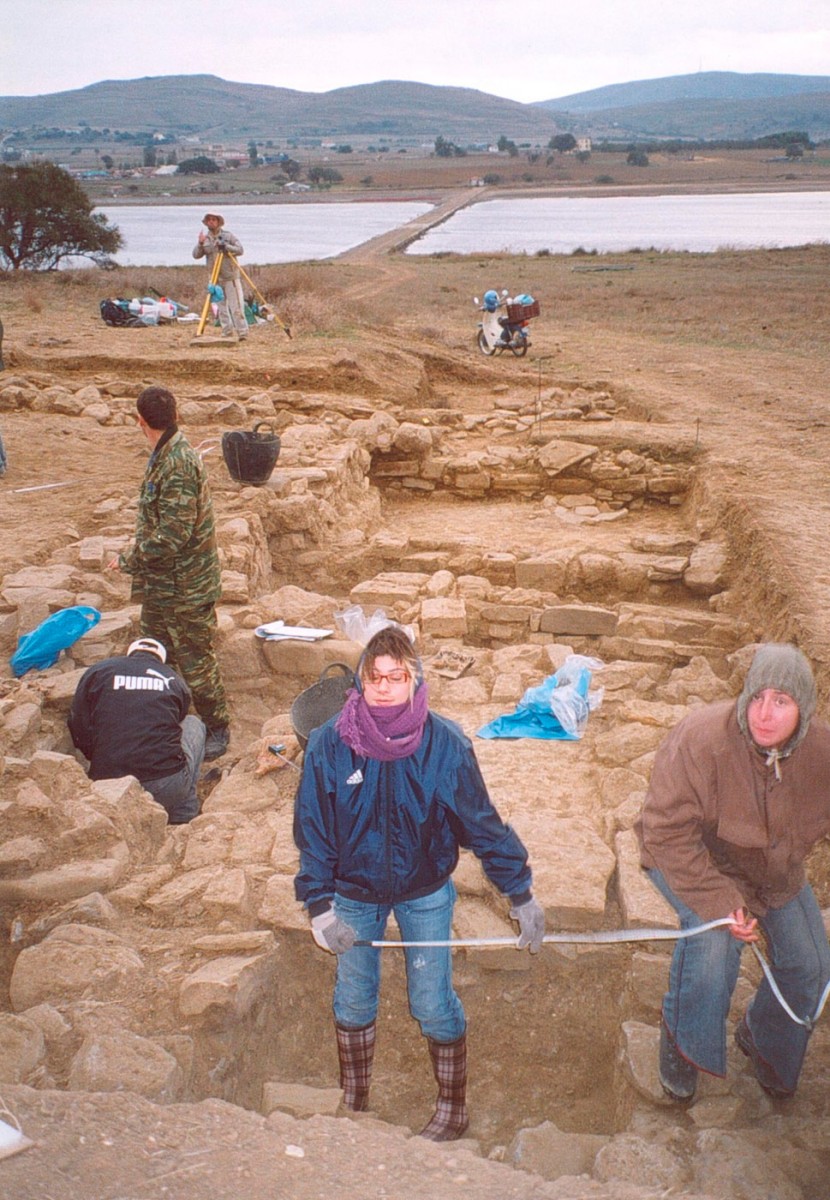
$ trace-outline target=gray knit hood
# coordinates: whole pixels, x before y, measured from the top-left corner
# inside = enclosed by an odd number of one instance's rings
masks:
[[[799,705],[799,724],[790,740],[778,752],[777,756],[785,757],[791,754],[806,735],[810,721],[816,709],[816,687],[811,666],[802,652],[792,645],[769,643],[760,646],[756,652],[746,677],[743,689],[737,701],[737,721],[743,733],[750,738],[746,715],[747,706],[752,697],[767,688],[786,693]]]

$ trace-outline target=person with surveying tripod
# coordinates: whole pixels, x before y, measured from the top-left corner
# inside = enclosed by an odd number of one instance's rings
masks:
[[[201,231],[192,253],[194,259],[206,258],[210,273],[211,288],[216,288],[217,309],[223,337],[230,338],[236,336],[240,341],[248,337],[248,326],[244,311],[244,301],[240,278],[240,268],[234,259],[244,253],[240,240],[224,228],[224,219],[220,214],[208,213],[201,220],[207,231]]]

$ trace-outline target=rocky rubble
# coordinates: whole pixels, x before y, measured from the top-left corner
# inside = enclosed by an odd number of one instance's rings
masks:
[[[75,1103],[97,1115],[101,1171],[131,1170],[109,1150],[126,1122],[145,1142],[177,1127],[176,1152],[193,1153],[192,1130],[214,1128],[241,1148],[246,1194],[316,1195],[342,1153],[380,1162],[390,1174],[361,1195],[461,1195],[646,1200],[670,1192],[681,1200],[818,1200],[828,1168],[830,1037],[816,1030],[803,1089],[791,1106],[772,1106],[733,1050],[726,1080],[705,1080],[695,1104],[681,1112],[667,1104],[656,1077],[657,1029],[669,951],[559,946],[533,965],[510,949],[458,955],[465,1000],[487,1025],[491,996],[549,1035],[565,1060],[570,1043],[599,1036],[613,1051],[600,1068],[611,1093],[595,1100],[603,1116],[574,1125],[555,1053],[542,1052],[544,1086],[512,1101],[476,1046],[472,1137],[461,1146],[436,1148],[409,1138],[409,1126],[341,1118],[333,1060],[326,1059],[328,964],[309,944],[306,918],[293,900],[292,769],[261,771],[263,741],[292,739],[290,701],[332,662],[355,664],[360,648],[341,634],[317,643],[263,642],[253,631],[272,618],[337,629],[337,614],[353,603],[416,626],[433,704],[471,734],[578,652],[602,661],[593,681],[604,693],[580,742],[475,742],[493,798],[527,843],[550,929],[674,927],[675,917],[639,872],[632,828],[657,744],[690,705],[733,694],[753,637],[728,595],[730,549],[678,520],[694,466],[686,450],[673,465],[655,434],[620,430],[614,445],[561,438],[503,452],[474,442],[482,427],[492,442],[522,426],[575,419],[606,429],[615,409],[608,398],[586,397],[577,417],[555,418],[573,397],[554,397],[544,422],[531,410],[504,408],[457,423],[343,401],[338,408],[274,388],[248,396],[192,394],[182,408],[192,440],[217,451],[213,427],[271,418],[281,432],[282,453],[269,483],[257,489],[228,480],[215,452],[210,462],[223,571],[218,650],[233,702],[232,750],[205,779],[202,814],[188,826],[168,829],[164,813],[132,778],[90,783],[69,742],[64,718],[84,666],[123,648],[138,628],[126,581],[108,575],[104,564],[130,535],[135,496],[119,483],[95,507],[93,523],[0,580],[0,646],[7,661],[19,637],[55,609],[84,602],[102,609],[102,621],[49,668],[14,680],[7,665],[0,672],[0,897],[5,911],[8,1011],[0,1013],[0,1076],[4,1096],[42,1144],[1,1166],[9,1198],[23,1197],[58,1145],[70,1177],[74,1155],[58,1122],[72,1123]],[[385,524],[384,497],[405,492],[526,496],[543,548],[506,550],[443,530],[415,532]],[[122,382],[70,389],[42,376],[3,379],[0,409],[62,414],[116,427],[129,422],[135,388]],[[458,866],[457,936],[481,937],[513,934],[504,907],[469,854]],[[387,1121],[414,1108],[391,1046],[377,1092]],[[211,1152],[202,1139],[190,1182],[218,1195]],[[670,518],[661,531],[633,526],[651,504]],[[747,960],[735,1004],[744,1003],[758,968]],[[530,1046],[528,1080],[541,1052]],[[315,1184],[297,1169],[315,1163]]]

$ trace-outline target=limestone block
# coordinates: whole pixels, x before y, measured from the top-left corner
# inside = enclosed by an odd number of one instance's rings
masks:
[[[234,955],[220,957],[212,960],[189,975],[182,983],[179,995],[179,1008],[184,1017],[204,1016],[211,1010],[218,1011],[224,1019],[240,1019],[269,997],[275,966],[275,954],[266,953],[252,956]]]
[[[290,676],[298,681],[297,693],[318,680],[322,671],[337,662],[344,662],[353,669],[357,666],[362,648],[359,644],[343,637],[334,636],[317,642],[307,642],[290,640],[270,641],[261,641],[259,647],[268,669],[276,674]]]
[[[74,592],[77,588],[78,580],[76,566],[66,563],[56,563],[43,566],[27,566],[16,572],[6,575],[3,581],[3,590],[8,589],[36,589],[46,592]]]
[[[518,561],[515,567],[515,575],[516,585],[553,593],[559,593],[564,589],[568,564],[572,553],[565,551],[558,551]]]
[[[100,893],[92,892],[63,906],[55,912],[51,912],[34,922],[28,930],[30,939],[41,940],[54,929],[61,925],[73,924],[92,925],[104,928],[113,927],[118,921],[118,913],[110,901]]]
[[[547,608],[542,612],[540,628],[542,632],[547,632],[557,635],[580,636],[593,636],[614,635],[617,627],[617,614],[611,610],[592,605],[578,605],[565,604]]]
[[[467,630],[467,622],[466,601],[461,597],[437,596],[423,600],[420,607],[420,620],[423,633],[436,637],[465,637]]]
[[[623,1133],[617,1135],[598,1151],[594,1164],[593,1176],[604,1182],[618,1181],[637,1186],[670,1190],[679,1190],[688,1180],[688,1174],[681,1158],[665,1146],[630,1133]]]
[[[24,1083],[46,1056],[46,1041],[40,1028],[24,1017],[4,1012],[0,1014],[0,1083]]]
[[[508,1147],[506,1160],[527,1171],[538,1175],[547,1180],[553,1180],[565,1176],[590,1175],[598,1152],[608,1143],[609,1138],[601,1135],[564,1132],[551,1122],[547,1121],[537,1127],[521,1129]]]
[[[48,854],[48,846],[43,839],[30,836],[16,837],[0,844],[0,877],[12,876],[32,869],[45,860]]]
[[[69,1074],[69,1087],[71,1091],[102,1092],[129,1091],[161,1103],[169,1103],[178,1099],[182,1093],[184,1081],[182,1070],[175,1057],[152,1040],[122,1029],[114,1033],[93,1033],[86,1037],[72,1062]]]
[[[192,944],[193,949],[205,954],[215,955],[256,954],[276,950],[277,943],[272,932],[267,930],[248,930],[237,932],[202,936],[195,939]]]
[[[391,571],[380,573],[372,579],[359,584],[350,591],[350,601],[363,607],[365,612],[369,613],[378,607],[389,610],[389,606],[410,606],[416,602],[428,584],[430,576],[424,572],[397,572]]]
[[[208,866],[175,876],[168,882],[144,899],[144,905],[158,915],[173,915],[180,912],[186,905],[201,898],[202,894],[220,867]]]
[[[242,572],[224,569],[221,573],[221,604],[247,604],[250,598],[249,591],[249,582],[247,576]]]
[[[620,1054],[623,1074],[627,1080],[641,1096],[652,1103],[665,1107],[672,1104],[662,1089],[658,1075],[659,1025],[645,1025],[639,1022],[627,1021],[621,1025],[622,1039]]]
[[[241,813],[220,812],[218,813],[202,814],[189,823],[185,832],[186,844],[182,862],[183,869],[189,871],[204,867],[217,866],[226,862],[230,854],[230,846],[235,832],[247,823]]]
[[[429,597],[446,597],[452,595],[455,590],[455,576],[451,571],[444,569],[440,561],[426,586],[426,592]],[[446,562],[450,555],[445,552],[439,552],[437,559]],[[415,558],[423,558],[423,555],[416,555]],[[425,563],[421,569],[425,569]]]
[[[144,969],[142,960],[135,950],[115,934],[92,926],[66,925],[56,929],[43,942],[23,950],[17,957],[10,982],[10,997],[13,1010],[20,1012],[44,1002],[63,1004],[76,999],[115,1000],[129,997]]]
[[[655,948],[653,953],[638,951],[632,956],[629,974],[629,985],[634,996],[640,1006],[651,1010],[654,1016],[655,1024],[659,1022],[662,1005],[663,996],[667,989],[671,957],[674,942],[658,942],[650,944]]]
[[[274,839],[270,855],[270,865],[278,874],[289,875],[293,876],[298,868],[299,862],[298,852],[293,837],[293,813],[291,807],[284,807],[278,813],[274,814]]]
[[[261,690],[262,684],[268,682],[269,676],[267,656],[263,656],[262,647],[272,643],[266,643],[256,637],[252,629],[237,629],[222,638],[220,655],[223,678],[237,688],[254,689]]]
[[[223,778],[202,805],[202,815],[230,812],[236,814],[247,814],[260,813],[273,808],[277,795],[276,786],[273,774],[257,777],[253,774],[250,763],[241,763],[236,765],[227,776]]]
[[[539,465],[546,474],[552,477],[591,459],[600,452],[598,447],[577,442],[552,439],[539,449],[537,453],[537,458]]]
[[[131,860],[134,864],[146,862],[153,858],[162,845],[167,834],[167,815],[165,810],[145,791],[133,776],[125,776],[117,779],[93,781],[89,786],[90,802],[97,811],[108,818],[129,847]]]
[[[42,715],[40,705],[32,702],[25,702],[15,705],[6,715],[3,721],[1,733],[6,742],[13,748],[33,739],[41,727]]]
[[[309,932],[309,918],[303,906],[296,900],[294,890],[294,876],[287,874],[273,874],[269,880],[257,916],[261,922],[279,929],[293,929]]]
[[[568,930],[591,928],[604,913],[608,885],[616,866],[615,857],[592,826],[585,819],[559,816],[551,812],[516,813],[510,820],[528,849],[533,867],[533,893],[547,911],[550,925]]]
[[[653,725],[668,731],[673,728],[688,714],[688,707],[684,705],[676,705],[635,697],[622,703],[619,709],[618,718],[622,720],[648,725]]]
[[[695,1155],[692,1162],[694,1190],[734,1200],[755,1200],[764,1195],[780,1200],[802,1200],[806,1193],[798,1183],[804,1173],[797,1149],[779,1150],[761,1135],[747,1137],[746,1130],[729,1131],[718,1129],[705,1129],[698,1136]],[[822,1183],[826,1188],[826,1176]]]
[[[78,564],[84,569],[101,571],[105,565],[104,561],[105,547],[103,536],[96,535],[83,538],[78,547]]]
[[[607,732],[598,734],[594,742],[594,752],[600,762],[615,765],[631,763],[656,749],[665,736],[666,730],[657,726],[628,722]]]
[[[90,785],[86,773],[81,765],[73,756],[49,751],[38,751],[32,756],[28,765],[27,776],[53,800],[60,802],[68,798],[74,799],[87,793]]]
[[[624,767],[615,767],[603,775],[601,786],[601,797],[604,807],[608,809],[615,809],[621,804],[628,800],[632,794],[640,795],[646,789],[647,781],[641,774]]]
[[[696,546],[691,555],[688,569],[684,572],[683,583],[694,595],[711,596],[727,587],[726,572],[728,554],[726,546],[718,542],[704,542]]]
[[[207,885],[202,895],[202,906],[217,922],[223,920],[245,920],[251,915],[253,902],[251,887],[247,873],[241,866],[217,872]]]
[[[476,709],[489,703],[490,699],[489,689],[482,678],[475,676],[473,677],[464,677],[454,680],[443,681],[441,687],[442,701],[451,709],[470,707]],[[480,715],[476,713],[476,719]]]
[[[266,1116],[275,1111],[282,1111],[300,1119],[305,1119],[315,1115],[336,1116],[341,1103],[342,1093],[339,1088],[316,1088],[305,1085],[270,1081],[263,1084],[261,1112]]]
[[[275,814],[269,812],[264,814],[264,819],[255,823],[246,820],[233,834],[230,852],[230,861],[235,864],[244,865],[268,862],[274,845],[277,823]]]
[[[510,704],[515,705],[521,698],[528,685],[519,672],[505,672],[497,676],[493,684],[490,697],[493,703]]]
[[[656,693],[660,699],[672,704],[686,705],[693,699],[709,703],[719,699],[727,698],[731,694],[727,682],[717,676],[704,656],[698,655],[693,658],[687,666],[674,669],[667,683],[658,688]]]
[[[45,902],[64,901],[87,895],[91,892],[107,892],[121,880],[129,864],[129,850],[126,843],[121,842],[114,847],[112,857],[96,860],[82,860],[62,864],[52,869],[34,873],[25,878],[0,881],[0,901],[11,902]]]

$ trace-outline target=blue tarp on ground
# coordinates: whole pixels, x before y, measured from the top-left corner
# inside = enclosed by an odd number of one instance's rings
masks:
[[[594,698],[588,699],[592,672],[587,664],[602,665],[596,661],[572,654],[558,672],[546,678],[541,685],[528,689],[512,713],[499,716],[477,731],[477,736],[484,738],[531,738],[565,740],[580,740],[590,710],[600,702],[601,692]]]

